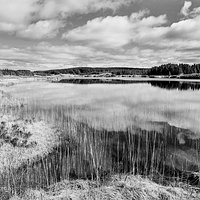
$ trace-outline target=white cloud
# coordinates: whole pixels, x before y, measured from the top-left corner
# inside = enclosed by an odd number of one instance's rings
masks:
[[[82,64],[86,66],[88,62],[94,62],[92,63],[98,62],[98,59],[102,61],[106,58],[107,59],[111,58],[109,54],[102,51],[96,51],[96,50],[92,48],[79,45],[67,45],[54,46],[48,43],[46,43],[42,42],[37,45],[32,47],[28,47],[24,49],[18,48],[10,48],[8,47],[0,48],[0,60],[5,60],[9,61],[5,66],[4,64],[5,62],[0,63],[0,68],[8,68],[10,63],[12,63],[11,67],[14,67],[13,62],[15,60],[14,64],[18,66],[15,67],[23,69],[27,67],[26,63],[31,63],[34,67],[39,69],[41,65],[46,66],[50,65],[51,66],[53,65],[58,67],[64,65],[82,65]]]
[[[76,13],[82,14],[97,11],[103,9],[110,9],[115,10],[121,6],[122,5],[127,5],[135,0],[80,0],[43,0],[41,4],[41,8],[39,13],[42,18],[47,18],[45,19],[53,18],[59,15],[61,17],[70,15]]]
[[[182,15],[187,16],[189,15],[190,11],[190,7],[192,6],[192,2],[190,1],[185,1],[183,6],[180,12],[181,12]]]
[[[0,0],[0,22],[12,23],[16,23],[20,24],[25,23],[36,18],[37,19],[53,19],[58,16],[63,17],[76,13],[82,14],[83,13],[87,13],[97,11],[101,9],[110,9],[114,10],[118,8],[123,5],[128,5],[135,0],[78,0],[8,0]]]
[[[200,8],[195,8],[189,15],[186,19],[181,19],[177,22],[167,25],[167,19],[166,15],[154,16],[147,16],[148,12],[133,13],[130,17],[126,16],[117,16],[101,18],[97,18],[87,22],[87,24],[69,31],[69,32],[63,34],[63,38],[69,41],[78,43],[97,48],[97,49],[101,48],[114,49],[112,50],[126,49],[127,45],[128,47],[134,46],[142,48],[149,48],[155,50],[161,49],[174,48],[174,50],[182,50],[187,49],[198,48],[200,41],[200,14],[198,14],[198,10],[200,10]]]
[[[117,17],[109,17],[111,16],[104,18],[97,18],[88,22],[85,26],[79,27],[73,30],[68,33],[63,35],[63,38],[65,38],[71,41],[83,41],[92,43],[92,45],[97,46],[101,46],[108,47],[112,46],[113,47],[117,47],[122,46],[128,43],[130,39],[130,37],[129,33],[131,28],[128,17],[124,16],[124,17],[115,16]]]
[[[37,9],[38,8],[36,2],[39,0],[0,0],[0,31],[9,32],[13,32],[18,31],[18,30],[23,28],[28,24],[29,24],[32,19],[34,15],[34,13]]]
[[[189,41],[193,40],[193,41],[195,40],[199,42],[200,42],[200,16],[196,16],[195,18],[187,19],[180,21],[176,23],[173,23],[170,28],[167,36],[168,36],[172,39],[182,40],[184,44],[187,40]]]
[[[30,20],[32,14],[36,11],[37,7],[37,5],[36,3],[38,0],[0,0],[0,22],[11,23],[16,24],[20,24],[25,23],[29,20]]]
[[[30,24],[29,26],[24,29],[21,30],[17,32],[17,35],[21,37],[34,39],[51,38],[55,37],[57,35],[60,28],[63,27],[63,23],[61,21],[53,20],[46,20],[42,21],[38,21],[38,22],[34,24]]]
[[[0,23],[0,31],[4,32],[8,32],[14,34],[19,37],[23,38],[36,39],[44,39],[51,38],[55,37],[58,33],[60,29],[60,28],[64,27],[64,23],[62,21],[56,20],[40,20],[35,23],[24,25],[25,24],[21,24],[3,23],[5,22]]]
[[[15,32],[17,30],[23,29],[24,27],[24,25],[20,24],[21,25],[11,23],[1,22],[0,25],[0,31],[5,32]]]
[[[181,10],[181,14],[184,15],[185,18],[194,18],[200,15],[200,7],[197,7],[192,10],[190,9],[192,5],[192,2],[190,1],[185,1],[184,5]]]
[[[199,54],[200,48],[200,6],[191,10],[191,6],[187,7],[187,15],[175,22],[170,24],[166,15],[152,16],[149,11],[144,10],[136,13],[133,13],[129,16],[116,16],[100,17],[90,20],[84,25],[73,29],[63,34],[63,45],[52,45],[48,43],[41,43],[35,46],[31,46],[23,49],[19,48],[5,47],[0,47],[0,60],[15,61],[14,65],[16,65],[20,68],[27,67],[33,67],[38,68],[41,66],[51,66],[60,68],[60,66],[118,66],[147,67],[161,64],[169,62],[200,62]],[[111,4],[117,6],[117,1],[110,0],[102,6],[100,1],[94,0],[85,0],[78,5],[78,1],[61,0],[57,0],[57,8],[53,6],[56,1],[50,0],[48,1],[42,1],[38,10],[37,3],[35,8],[37,12],[32,13],[31,17],[25,17],[26,13],[21,15],[14,23],[14,19],[0,18],[0,30],[11,32],[19,37],[35,39],[43,39],[55,37],[63,26],[64,19],[69,15],[76,12],[83,13],[102,8],[108,8]],[[96,2],[95,9],[94,5],[88,6],[92,2]],[[64,8],[64,4],[70,6]],[[28,66],[22,63],[30,63]],[[49,6],[48,10],[44,6]],[[79,6],[84,4],[85,6]]]
[[[112,67],[114,66],[145,67],[149,67],[166,63],[183,62],[185,59],[190,58],[192,63],[195,59],[196,62],[200,62],[199,51],[186,51],[185,49],[189,47],[198,47],[197,43],[189,43],[184,46],[182,42],[174,44],[173,42],[164,43],[166,46],[163,45],[159,38],[157,39],[158,46],[153,41],[150,47],[146,47],[144,48],[136,44],[128,49],[124,49],[110,50],[104,51],[100,49],[86,46],[76,45],[63,45],[55,46],[48,43],[43,42],[38,45],[31,47],[27,47],[26,49],[5,47],[0,49],[0,60],[3,60],[0,63],[0,68],[30,69],[34,70],[56,68],[62,68],[76,66],[86,66],[97,67],[108,66]],[[183,51],[180,51],[182,47]],[[156,45],[153,47],[151,46]]]
[[[140,12],[138,13],[133,13],[130,17],[124,16],[115,16],[113,17],[109,16],[105,18],[97,18],[87,22],[87,24],[72,30],[64,34],[63,33],[63,38],[70,41],[74,41],[85,42],[92,46],[98,46],[106,48],[112,48],[121,47],[127,44],[133,40],[141,39],[144,35],[149,36],[149,32],[147,31],[151,31],[154,29],[155,36],[157,36],[156,32],[156,28],[163,24],[167,23],[166,15],[162,15],[157,17],[152,16],[148,17],[144,17],[146,12]]]
[[[35,37],[36,39],[46,37],[46,36],[50,37],[55,36],[60,27],[58,21],[65,19],[65,21],[67,17],[77,13],[80,14],[98,11],[98,10],[103,9],[110,9],[114,10],[118,8],[122,5],[126,5],[135,0],[72,0],[8,0],[0,0],[0,31],[16,33],[16,35],[21,36],[28,38],[35,38],[32,36],[36,35]],[[42,28],[42,27],[47,28],[47,34]],[[40,33],[35,34],[38,27]],[[57,31],[53,29],[57,27]]]
[[[195,17],[200,15],[200,7],[196,7],[198,8],[194,8],[190,13],[190,17]]]

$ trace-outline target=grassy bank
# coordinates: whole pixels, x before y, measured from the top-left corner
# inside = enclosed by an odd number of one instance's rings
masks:
[[[186,185],[163,186],[155,183],[146,178],[143,178],[139,176],[125,175],[121,176],[117,175],[112,177],[109,181],[105,182],[101,185],[97,184],[96,182],[80,180],[68,181],[66,180],[59,183],[51,186],[47,191],[39,190],[29,190],[21,197],[17,196],[13,196],[10,200],[65,200],[63,199],[70,200],[196,200],[200,198],[200,195],[197,190]]]
[[[38,119],[32,118],[24,118],[20,115],[15,114],[24,106],[24,102],[20,100],[13,98],[5,92],[1,91],[0,96],[1,103],[0,104],[0,200],[3,198],[4,194],[7,194],[10,198],[15,192],[20,193],[30,186],[28,185],[26,186],[27,181],[31,178],[32,174],[30,173],[29,169],[33,164],[47,155],[60,143],[60,136],[62,132],[52,125]]]
[[[39,177],[39,171],[36,170],[32,171],[31,170],[34,165],[33,163],[36,163],[51,152],[59,143],[59,131],[53,128],[48,124],[42,121],[16,119],[10,116],[1,116],[0,119],[0,189],[9,194],[9,196],[15,193],[19,194],[25,192],[23,191],[30,187],[35,187],[39,186],[39,178],[37,181],[36,177]]]

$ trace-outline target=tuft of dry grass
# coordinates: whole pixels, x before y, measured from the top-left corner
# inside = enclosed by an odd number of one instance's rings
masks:
[[[2,196],[7,195],[11,196],[12,194],[17,192],[20,193],[29,188],[29,184],[33,182],[34,185],[39,184],[38,180],[33,180],[32,176],[39,178],[40,176],[39,172],[35,168],[33,164],[42,159],[55,149],[54,148],[60,144],[60,137],[61,131],[55,128],[43,121],[29,120],[16,119],[11,116],[0,116],[0,195],[0,200],[2,200]],[[32,166],[36,171],[30,171]]]
[[[19,108],[23,106],[24,104],[24,100],[20,99],[17,99],[4,92],[0,90],[0,110],[3,110],[1,109],[5,110],[11,108],[17,107]]]
[[[6,169],[10,169],[10,167],[15,168],[19,167],[20,165],[28,160],[32,160],[40,155],[41,157],[52,151],[52,150],[59,142],[59,132],[48,124],[42,121],[14,119],[13,117],[9,116],[0,116],[0,173],[3,173]]]
[[[96,182],[85,180],[67,181],[63,181],[54,185],[50,187],[48,191],[46,192],[42,190],[27,190],[23,197],[14,196],[9,200],[72,200],[195,200],[200,199],[200,194],[194,189],[187,186],[166,186],[160,185],[140,176],[136,176],[130,175],[126,176],[124,175],[120,177],[116,175],[112,177],[110,181],[99,186]]]

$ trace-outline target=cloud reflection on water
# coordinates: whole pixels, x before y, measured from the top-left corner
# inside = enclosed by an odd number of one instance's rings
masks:
[[[86,85],[64,84],[33,82],[28,84],[20,84],[7,88],[8,92],[17,97],[27,98],[31,102],[36,102],[41,105],[49,106],[58,105],[72,105],[81,109],[77,109],[78,114],[77,118],[86,118],[88,122],[107,129],[115,128],[116,129],[123,129],[129,126],[137,126],[147,129],[160,129],[159,125],[154,128],[150,122],[166,122],[173,126],[188,129],[200,135],[200,90],[166,90],[156,87],[154,87],[147,83],[122,85],[108,85],[100,84]]]

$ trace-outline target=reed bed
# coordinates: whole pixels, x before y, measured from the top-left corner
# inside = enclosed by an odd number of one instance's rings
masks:
[[[9,197],[13,196],[12,200],[15,199],[60,199],[64,198],[69,199],[144,199],[185,199],[190,195],[189,191],[181,188],[167,187],[161,186],[171,183],[184,182],[190,184],[198,185],[198,175],[194,176],[193,171],[198,172],[199,166],[198,157],[199,159],[199,140],[194,140],[184,137],[185,146],[191,150],[179,159],[175,153],[185,147],[180,145],[180,138],[176,135],[187,130],[170,126],[168,123],[150,123],[148,129],[144,129],[144,126],[136,127],[137,121],[133,121],[133,126],[129,126],[122,130],[106,129],[101,126],[94,124],[86,118],[81,118],[78,111],[86,109],[84,107],[68,106],[56,106],[50,107],[38,104],[38,102],[20,105],[13,103],[6,102],[0,107],[2,112],[0,122],[4,122],[1,129],[0,161],[3,166],[0,174],[0,195]],[[52,192],[52,187],[64,184],[66,186],[61,190],[57,188],[55,191],[59,193],[65,192],[62,195]],[[83,183],[83,189],[73,189],[73,180],[77,180],[76,184]],[[118,123],[114,118],[111,127]],[[1,98],[13,99],[5,95]],[[116,178],[115,174],[119,174],[121,178]],[[14,138],[17,142],[11,143]],[[143,180],[137,175],[142,175]],[[91,183],[93,186],[87,189]],[[156,192],[158,188],[162,192]],[[159,128],[149,128],[154,126]],[[199,192],[195,192],[196,197]],[[70,193],[73,197],[68,197]],[[151,187],[149,186],[154,186],[156,190]]]
[[[1,117],[0,119],[1,123],[0,128],[0,137],[1,141],[0,148],[0,187],[3,187],[12,194],[17,192],[18,193],[30,186],[29,179],[31,184],[34,181],[34,184],[36,184],[36,173],[39,172],[34,171],[35,174],[31,174],[30,168],[33,166],[33,163],[36,163],[44,157],[54,150],[55,147],[59,145],[59,136],[60,132],[56,129],[45,123],[41,121],[13,119],[12,117]],[[32,176],[34,179],[32,181]]]
[[[17,108],[23,107],[25,103],[24,100],[20,99],[13,98],[12,96],[5,92],[1,90],[0,91],[0,106],[1,114],[5,111],[10,110],[8,109],[19,107]]]

